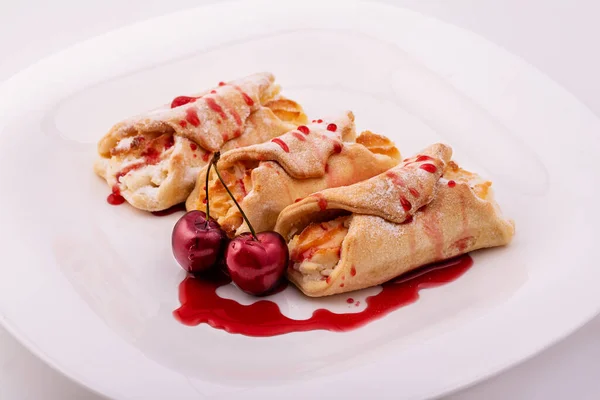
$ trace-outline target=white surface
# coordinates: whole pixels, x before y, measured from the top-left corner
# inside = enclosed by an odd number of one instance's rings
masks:
[[[535,359],[504,374],[488,383],[477,387],[459,395],[455,395],[456,398],[476,398],[485,394],[485,398],[504,398],[512,396],[516,398],[530,398],[540,396],[540,398],[562,398],[561,394],[569,393],[576,398],[592,398],[598,390],[598,383],[593,380],[593,371],[598,369],[598,363],[597,342],[595,348],[597,352],[590,351],[594,344],[591,339],[596,331],[596,341],[598,336],[598,323],[592,323],[586,327],[572,338],[548,351]],[[594,14],[591,3],[586,12],[580,12],[582,16],[577,19],[577,23],[568,29],[564,29],[565,20],[569,20],[570,16],[576,15],[574,11],[567,9],[555,10],[551,2],[544,2],[545,7],[529,9],[534,2],[527,3],[527,7],[515,2],[511,12],[518,12],[519,18],[529,22],[526,26],[529,30],[533,16],[538,23],[544,28],[544,22],[540,20],[540,15],[548,15],[550,20],[546,34],[555,35],[546,40],[533,46],[537,50],[542,49],[550,43],[554,46],[566,41],[565,36],[573,35],[574,41],[563,49],[558,50],[551,47],[545,47],[553,50],[553,54],[559,53],[566,59],[552,64],[553,72],[572,71],[568,74],[559,74],[557,79],[564,84],[569,81],[576,82],[573,86],[569,87],[573,92],[590,90],[584,94],[577,93],[590,104],[597,104],[596,89],[593,85],[598,83],[592,71],[597,70],[598,60],[590,57],[588,53],[583,54],[589,56],[581,63],[581,59],[564,57],[564,54],[578,47],[574,44],[585,46],[582,39],[594,36],[575,36],[585,30],[585,21],[590,21],[589,16]],[[0,357],[0,368],[6,364],[12,367],[6,375],[0,375],[0,398],[5,395],[10,399],[35,398],[35,385],[31,383],[36,381],[31,375],[31,371],[27,371],[29,376],[19,378],[17,364],[30,362],[38,366],[33,369],[39,372],[42,382],[44,382],[43,377],[54,379],[55,374],[39,364],[30,356],[21,356],[22,349],[7,351],[6,362]],[[523,55],[531,55],[532,48],[521,48],[514,50],[510,47],[512,37],[515,45],[528,41],[522,38],[528,38],[524,28],[519,34],[513,25],[510,30],[502,29],[506,24],[506,18],[502,24],[502,15],[511,15],[509,2],[504,2],[501,10],[492,8],[489,3],[483,13],[470,22],[476,27],[479,23],[479,31],[485,33],[484,27],[490,29],[496,25],[499,30],[488,35],[494,39],[494,35],[501,36],[503,32],[509,33],[509,37],[504,44],[516,53],[523,52]],[[447,19],[462,22],[460,18],[464,18],[466,8],[465,3],[472,2],[458,2],[448,11],[452,7],[445,5],[446,9],[435,2],[430,2],[423,4],[409,4],[415,7],[430,7],[429,11],[436,13],[440,10],[447,10],[440,17]],[[573,367],[569,366],[567,371],[564,366],[558,366],[551,368],[553,363],[549,361],[561,356],[567,361],[577,359],[573,354],[579,354],[583,359],[580,370],[571,371]],[[51,388],[56,388],[57,398],[82,398],[82,392],[70,384],[64,383],[68,388],[64,392],[60,391],[61,380],[57,385],[53,383]],[[59,9],[55,2],[52,10],[27,9],[27,15],[30,22],[32,13],[40,12],[49,21],[56,23],[54,18],[48,18],[48,13]],[[540,61],[540,69],[550,72],[542,63],[552,58],[552,54],[543,53],[540,51],[539,55],[533,62]],[[19,24],[18,18],[11,18],[7,24],[15,23],[17,31],[23,34],[31,33],[22,28],[28,24]],[[95,26],[79,23],[71,25],[86,32],[94,32]],[[469,8],[469,15],[482,7],[481,3],[488,3],[479,1],[477,7],[473,1]],[[551,30],[553,22],[561,21],[560,35],[555,31]],[[482,15],[488,13],[494,18],[482,23]],[[584,339],[589,336],[589,347],[586,347],[586,342],[579,344],[576,339]],[[43,385],[40,389],[47,395],[53,390]],[[7,349],[12,347],[12,339],[7,339],[2,342],[7,344]],[[149,15],[142,12],[148,12],[148,7],[136,9],[145,16]],[[541,28],[537,26],[532,36],[537,37]],[[4,39],[15,36],[15,33],[1,35]],[[10,72],[11,64],[9,63],[7,68],[4,63],[1,68]],[[43,55],[51,45],[40,51],[36,55]],[[61,27],[68,26],[70,20],[66,19],[64,24],[60,24]],[[587,79],[580,76],[589,70],[589,75]],[[530,13],[528,18],[522,15],[528,11],[536,11]],[[43,40],[52,40],[50,35],[45,35]],[[1,381],[9,376],[8,385]],[[27,48],[20,47],[25,53],[25,60],[27,55]],[[11,41],[8,49],[19,41]],[[577,2],[571,2],[569,7],[575,7]],[[96,15],[97,21],[102,19],[97,18],[98,10],[90,15]],[[569,66],[568,60],[577,61]],[[458,8],[461,4],[465,7],[462,11]],[[23,386],[19,386],[18,382],[27,383]],[[79,40],[76,35],[71,41]],[[109,30],[111,25],[104,25]],[[524,377],[520,376],[519,372],[524,373]],[[457,18],[457,14],[464,17]],[[6,353],[2,351],[2,358]],[[544,370],[548,375],[544,377]],[[563,364],[558,361],[554,364]],[[3,25],[3,30],[8,25]],[[125,11],[122,15],[128,15]],[[577,73],[573,73],[576,67]],[[5,14],[1,11],[0,16]],[[6,395],[2,390],[7,391]],[[580,5],[585,5],[583,1]],[[20,53],[22,58],[24,53]],[[18,57],[16,57],[18,66]]]

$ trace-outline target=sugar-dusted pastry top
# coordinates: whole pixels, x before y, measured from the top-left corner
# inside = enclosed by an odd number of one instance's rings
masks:
[[[213,151],[221,149],[231,149],[269,140],[306,121],[306,116],[298,104],[279,95],[280,87],[274,83],[274,76],[269,73],[261,73],[227,83],[222,82],[216,87],[193,96],[179,96],[169,104],[149,112],[130,118],[115,125],[99,142],[98,149],[100,156],[94,167],[97,174],[106,179],[113,192],[122,196],[135,207],[150,211],[162,210],[184,201],[191,191],[200,168],[207,163]]]
[[[419,154],[380,174],[369,179],[352,185],[351,189],[343,187],[329,189],[324,192],[318,192],[313,194],[292,207],[286,210],[285,224],[279,224],[285,232],[297,230],[300,225],[306,226],[306,220],[310,220],[312,216],[328,209],[339,209],[361,214],[368,214],[377,215],[392,222],[401,223],[415,211],[432,200],[435,195],[436,185],[452,155],[452,151],[450,147],[443,144],[435,144],[425,149]]]
[[[269,142],[223,153],[218,165],[227,186],[241,205],[256,231],[272,230],[278,215],[286,206],[315,192],[326,188],[347,185],[366,179],[396,165],[401,155],[389,139],[371,132],[363,132],[354,143],[355,135],[353,114],[349,112],[338,117],[303,125]],[[248,230],[240,213],[213,171],[209,179],[208,188],[210,195],[211,216],[231,235]],[[194,190],[186,202],[187,210],[204,209],[206,202],[205,188],[206,172],[206,167],[201,172]]]
[[[350,111],[336,118],[332,118],[321,123],[313,123],[299,126],[292,130],[268,142],[234,150],[222,155],[219,165],[224,169],[238,162],[250,160],[267,161],[274,161],[282,165],[291,176],[303,179],[324,176],[327,162],[332,154],[338,154],[342,152],[345,142],[354,142],[356,134],[354,123],[354,116]]]
[[[136,133],[173,133],[191,140],[209,151],[215,151],[220,149],[227,140],[242,135],[244,122],[252,112],[257,110],[267,101],[271,100],[280,91],[280,87],[274,83],[275,77],[269,73],[260,73],[227,83],[222,82],[216,87],[207,91],[191,96],[180,96],[174,99],[171,103],[150,111],[125,120],[117,124],[103,137],[98,146],[100,156],[108,156],[119,140],[125,137],[135,136]]]
[[[423,153],[432,154],[432,147],[392,169],[394,174],[385,173],[370,179],[381,183],[367,185],[363,182],[347,187],[343,196],[335,189],[328,189],[286,208],[280,215],[275,229],[288,240],[291,259],[287,277],[309,296],[321,296],[361,289],[382,283],[420,266],[478,249],[508,244],[514,234],[514,223],[503,218],[491,192],[491,182],[481,179],[478,175],[460,168],[455,162],[448,160],[449,152],[441,151],[443,164],[439,165],[428,160],[417,162]],[[431,174],[432,182],[424,183],[412,170],[416,166]],[[411,189],[416,189],[420,194],[409,199],[410,205],[406,204],[406,191]],[[369,197],[363,195],[365,186],[376,191]]]

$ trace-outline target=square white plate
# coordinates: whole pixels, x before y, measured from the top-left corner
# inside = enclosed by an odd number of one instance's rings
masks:
[[[531,66],[471,33],[415,13],[388,6],[351,1],[279,3],[256,1],[213,5],[177,13],[121,29],[70,48],[30,67],[0,87],[0,212],[3,264],[0,270],[0,320],[21,341],[52,366],[95,391],[114,398],[177,399],[242,395],[246,398],[366,397],[377,393],[396,394],[398,398],[423,398],[443,394],[488,376],[531,355],[571,332],[600,310],[600,292],[595,288],[600,274],[592,252],[600,219],[594,200],[599,175],[594,163],[600,145],[598,120],[574,98]],[[390,136],[406,156],[435,141],[451,143],[457,160],[492,180],[504,213],[517,221],[517,235],[510,247],[474,253],[475,266],[453,284],[421,292],[421,300],[363,328],[344,334],[318,331],[260,339],[233,335],[205,326],[190,328],[177,323],[170,313],[178,306],[177,287],[184,276],[171,258],[169,237],[176,217],[155,218],[125,206],[114,208],[106,203],[107,186],[91,173],[96,141],[114,122],[205,87],[261,70],[274,71],[287,96],[299,101],[311,117],[353,109],[359,127]],[[311,306],[288,290],[276,299],[291,315]]]

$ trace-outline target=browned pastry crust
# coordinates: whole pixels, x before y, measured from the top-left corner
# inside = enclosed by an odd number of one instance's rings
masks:
[[[503,218],[489,188],[492,183],[481,180],[476,174],[461,169],[449,159],[451,154],[449,147],[435,144],[421,153],[434,159],[417,162],[418,157],[414,157],[385,173],[343,189],[327,189],[288,207],[280,214],[275,230],[282,234],[290,243],[291,262],[287,277],[308,296],[323,296],[365,288],[383,283],[417,267],[478,249],[509,244],[514,234],[514,223]],[[430,167],[421,168],[425,163],[439,166],[434,174]],[[408,197],[411,189],[418,189],[419,197]],[[407,199],[411,204],[403,206],[402,198]]]
[[[387,138],[368,132],[361,134],[355,142],[354,116],[349,112],[337,118],[299,127],[269,142],[223,153],[218,165],[228,187],[236,197],[256,231],[273,230],[279,212],[292,203],[322,189],[347,185],[367,179],[396,165],[400,158],[399,152]],[[211,214],[230,235],[248,230],[239,212],[212,171],[209,183]],[[196,186],[186,203],[188,210],[205,208],[205,191],[206,167],[200,172]],[[336,127],[335,131],[327,130],[332,124]]]
[[[198,172],[208,161],[212,152],[221,149],[230,149],[266,141],[281,134],[306,121],[306,117],[301,107],[296,103],[279,95],[280,87],[274,83],[274,76],[269,73],[261,73],[220,85],[213,89],[187,98],[187,103],[180,105],[176,102],[118,123],[98,143],[99,158],[94,167],[96,173],[106,180],[109,186],[124,197],[133,206],[142,210],[155,211],[166,209],[185,200],[193,188]]]

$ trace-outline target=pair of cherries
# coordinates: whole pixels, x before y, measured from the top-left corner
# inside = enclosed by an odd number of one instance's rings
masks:
[[[172,235],[172,247],[175,258],[182,268],[188,272],[197,275],[201,275],[215,270],[224,264],[233,282],[244,292],[254,295],[264,295],[275,289],[281,280],[287,268],[289,257],[288,247],[283,237],[274,231],[268,231],[256,233],[244,212],[224,182],[217,168],[220,153],[216,151],[209,165],[206,175],[206,213],[199,211],[191,211],[182,216],[174,227]],[[230,240],[217,221],[210,217],[209,206],[208,180],[211,167],[214,167],[216,174],[242,215],[251,232],[241,234]]]

